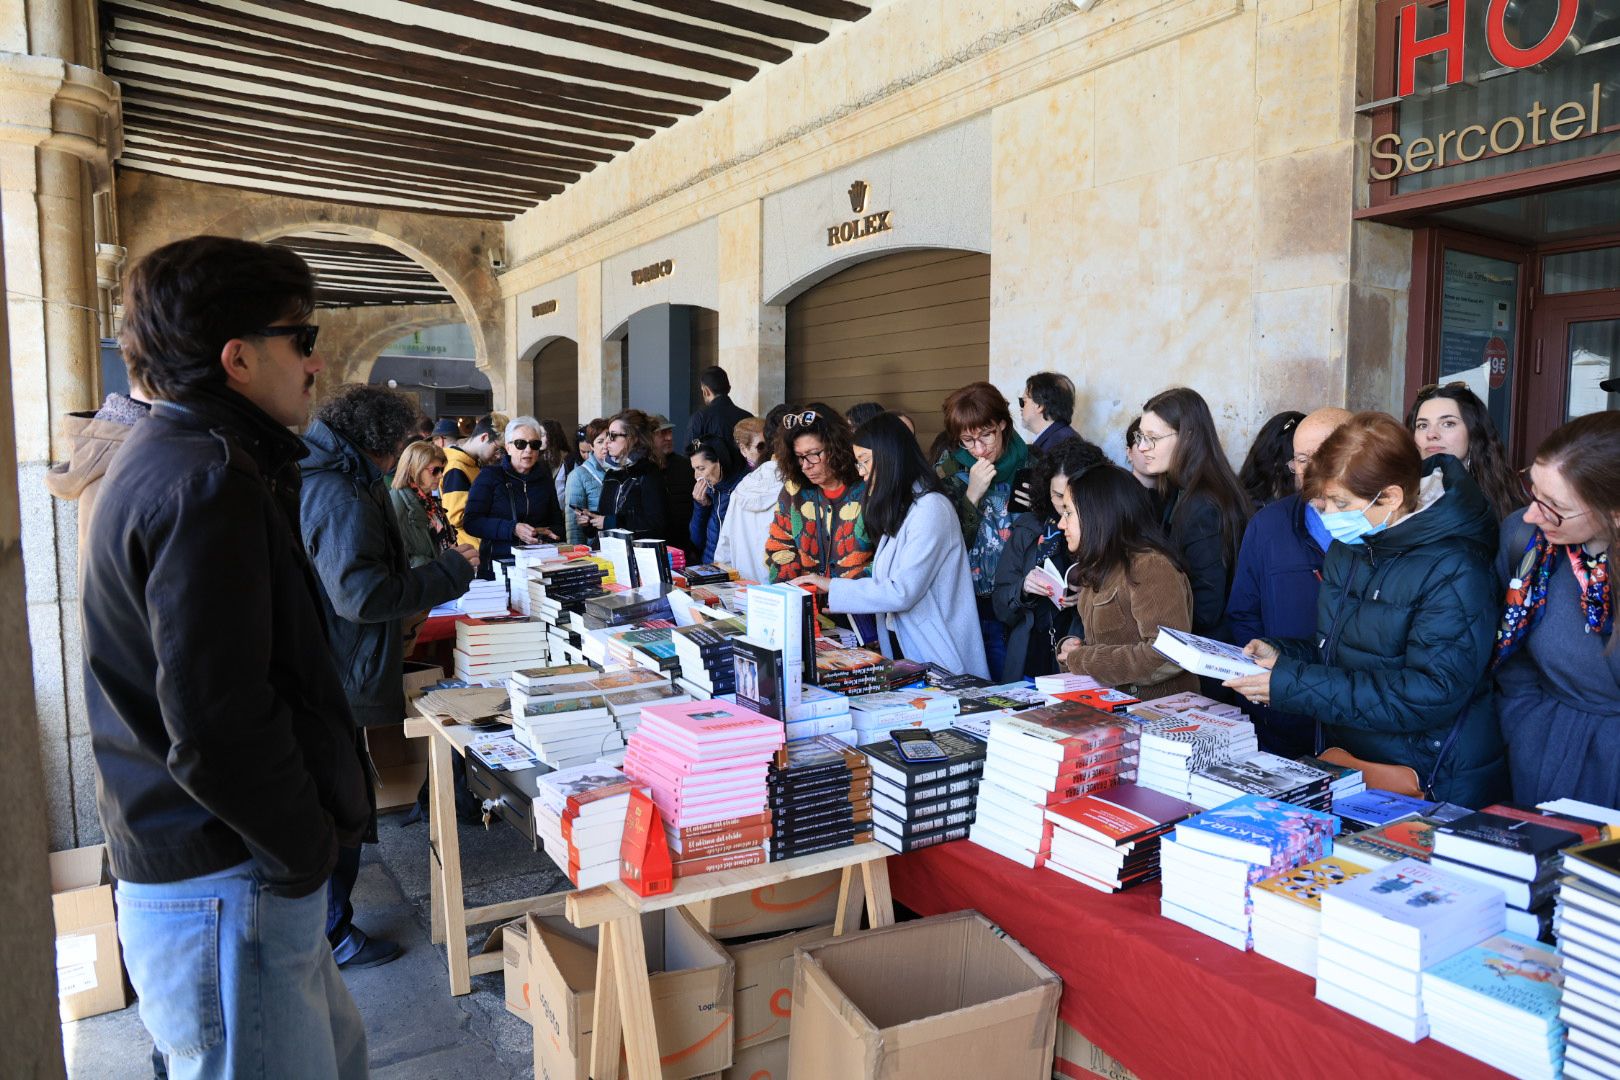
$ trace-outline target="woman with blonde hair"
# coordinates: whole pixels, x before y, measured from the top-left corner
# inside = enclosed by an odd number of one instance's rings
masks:
[[[401,453],[394,474],[391,502],[411,568],[435,561],[440,554],[456,545],[456,533],[439,501],[437,490],[448,460],[444,451],[427,440],[409,443]]]

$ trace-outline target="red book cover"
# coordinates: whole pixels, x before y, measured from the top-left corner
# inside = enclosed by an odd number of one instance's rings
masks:
[[[1194,814],[1201,812],[1201,808],[1191,803],[1130,783],[1123,783],[1103,791],[1049,806],[1044,813],[1058,827],[1077,825],[1118,845],[1149,837]]]
[[[687,841],[728,831],[753,828],[762,825],[769,826],[772,822],[772,816],[769,810],[761,813],[729,818],[713,822],[668,830],[683,844]]]
[[[671,840],[671,848],[674,854],[682,860],[725,853],[750,847],[758,847],[772,835],[773,827],[770,823],[745,829],[730,830],[687,841]]]
[[[620,850],[620,880],[640,896],[651,896],[671,891],[673,887],[672,862],[659,811],[643,789],[637,788],[632,792]]]
[[[677,878],[760,865],[766,862],[766,853],[763,847],[757,847],[716,855],[699,857],[682,860],[673,864],[673,875]]]
[[[1140,699],[1114,689],[1104,687],[1057,694],[1053,695],[1061,700],[1082,704],[1107,712],[1115,713],[1123,712],[1140,703]]]
[[[1581,843],[1593,843],[1603,838],[1603,826],[1598,823],[1543,811],[1504,804],[1495,804],[1483,808],[1483,812],[1571,832],[1581,837]]]

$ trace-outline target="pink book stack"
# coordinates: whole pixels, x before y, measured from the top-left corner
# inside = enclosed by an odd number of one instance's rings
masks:
[[[785,738],[783,724],[742,706],[722,701],[699,701],[644,706],[640,725],[630,737],[623,767],[626,774],[646,786],[670,834],[677,837],[700,826],[761,814],[767,807],[767,768]],[[763,841],[757,846],[727,853],[719,866],[714,858],[675,861],[674,870],[676,877],[765,862]]]

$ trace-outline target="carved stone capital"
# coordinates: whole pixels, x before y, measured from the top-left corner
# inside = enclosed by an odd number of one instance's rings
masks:
[[[110,190],[112,177],[111,162],[121,153],[123,136],[120,89],[115,81],[100,72],[53,58],[14,53],[0,53],[0,140],[64,152],[84,160],[90,166],[97,192]]]

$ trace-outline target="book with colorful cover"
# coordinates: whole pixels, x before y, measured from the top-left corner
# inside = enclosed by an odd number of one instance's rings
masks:
[[[618,769],[597,762],[557,770],[539,777],[536,782],[540,802],[555,814],[576,813],[613,812],[612,801],[622,795],[627,806],[629,793],[635,786],[632,780]]]
[[[1370,788],[1363,791],[1334,800],[1333,811],[1338,815],[1369,827],[1378,827],[1402,818],[1426,815],[1436,807],[1436,803],[1384,790]]]
[[[1435,828],[1434,854],[1528,880],[1536,878],[1557,858],[1563,849],[1580,843],[1579,833],[1568,829],[1544,825],[1520,815],[1511,816],[1485,811],[1481,811]]]
[[[1381,865],[1413,857],[1427,862],[1433,854],[1434,830],[1440,823],[1428,817],[1407,817],[1378,828],[1341,836],[1336,845],[1352,858],[1371,859]]]
[[[1069,829],[1098,842],[1117,846],[1135,843],[1155,836],[1190,816],[1202,812],[1198,806],[1126,781],[1100,792],[1050,805],[1044,813],[1055,827]]]
[[[1445,956],[1504,929],[1504,905],[1501,890],[1439,869],[1413,858],[1377,868],[1323,893],[1324,932],[1342,916],[1358,926],[1380,925],[1390,937],[1418,948],[1417,967],[1423,968],[1444,957],[1430,954],[1426,946],[1456,945]],[[1458,935],[1472,934],[1479,925],[1488,928],[1476,939],[1459,943]]]
[[[793,688],[803,686],[791,678],[788,660],[780,649],[742,636],[733,640],[734,693],[740,703],[773,720],[783,723],[796,703],[793,699]]]
[[[1135,734],[1129,725],[1113,715],[1088,706],[1067,703],[1026,710],[1010,716],[993,718],[989,726],[989,740],[993,745],[1004,741],[1023,748],[1028,752],[1061,761],[1082,757],[1090,753],[1134,741]]]
[[[1562,958],[1555,948],[1517,933],[1505,931],[1440,962],[1422,973],[1424,997],[1439,993],[1481,1010],[1483,1020],[1501,1007],[1537,1020],[1551,1031],[1558,1025],[1563,982]]]
[[[1267,864],[1316,844],[1331,846],[1331,837],[1338,833],[1339,821],[1335,816],[1274,799],[1245,795],[1188,819],[1176,827],[1178,842],[1195,849],[1256,864]]]
[[[1369,868],[1337,854],[1291,868],[1278,875],[1267,878],[1255,883],[1257,888],[1319,911],[1324,891],[1359,876],[1371,872]]]

